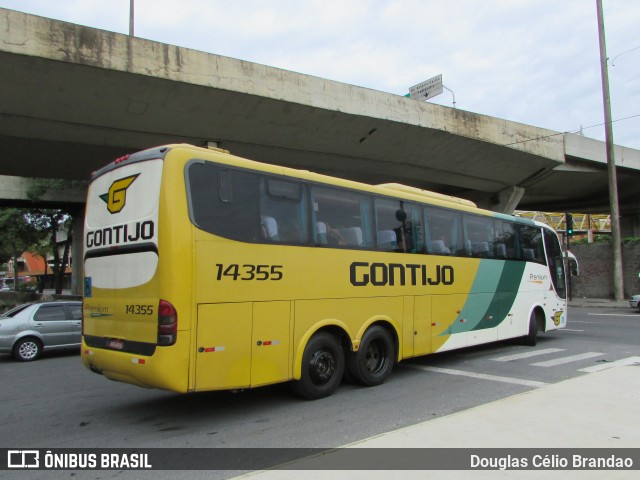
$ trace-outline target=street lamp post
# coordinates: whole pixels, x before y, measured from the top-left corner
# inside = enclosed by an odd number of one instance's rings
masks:
[[[129,30],[129,34],[132,38],[134,35],[134,0],[130,0],[130,9]]]
[[[605,126],[605,133],[609,191],[609,199],[611,219],[612,244],[613,250],[613,276],[614,296],[615,300],[624,300],[622,261],[620,226],[617,185],[611,111],[606,49],[602,0],[596,0],[597,8],[600,54]]]

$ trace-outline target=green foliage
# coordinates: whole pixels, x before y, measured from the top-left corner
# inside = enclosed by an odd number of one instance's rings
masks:
[[[34,208],[29,211],[28,216],[31,222],[35,225],[39,232],[42,232],[48,239],[49,246],[48,251],[52,253],[53,259],[53,263],[52,267],[56,294],[62,293],[62,289],[66,267],[69,265],[69,254],[71,246],[72,231],[72,218],[68,213],[63,210],[57,209],[50,209]],[[66,231],[66,239],[60,245],[57,234],[60,229]],[[62,245],[62,256],[58,247]]]
[[[46,259],[48,254],[53,255],[53,273],[56,293],[61,293],[66,269],[69,264],[69,255],[71,244],[71,217],[65,210],[36,208],[26,209],[5,208],[0,210],[0,263],[5,263],[12,259],[17,263],[17,259],[25,251],[35,252]],[[57,234],[60,229],[64,229],[67,233],[67,238],[60,246],[57,240]],[[63,247],[61,252],[59,246]]]
[[[44,239],[45,234],[36,227],[29,219],[28,210],[12,208],[4,208],[0,210],[0,263],[5,263],[11,259],[16,258],[24,252],[40,242]]]
[[[72,230],[71,232],[72,218],[69,213],[61,209],[31,208],[29,214],[29,218],[39,231],[48,237],[48,247],[37,249],[37,253],[46,258],[46,254],[50,253],[53,257],[53,264],[52,268],[54,277],[55,289],[57,294],[61,293],[66,268],[69,264],[69,255],[71,244]],[[28,198],[37,203],[47,191],[54,190],[61,191],[70,189],[85,188],[88,183],[84,181],[56,179],[34,178],[27,193]],[[57,239],[57,233],[61,228],[67,232],[67,239],[60,245]],[[60,253],[59,246],[63,247]]]
[[[30,220],[28,211],[23,209],[9,208],[0,209],[0,263],[5,263],[12,259],[14,260],[14,265],[17,265],[17,259],[23,252],[28,250],[38,243],[42,242],[46,235],[41,231]]]
[[[594,237],[593,243],[611,243],[611,236],[607,234],[595,234]],[[640,243],[640,237],[625,237],[622,241],[623,245],[631,246]],[[580,238],[575,238],[571,240],[571,245],[577,245],[588,244],[588,237],[584,236]]]
[[[610,243],[611,239],[610,235],[602,234],[595,234],[593,238],[593,243]],[[577,245],[588,244],[588,236],[583,236],[579,238],[572,238],[571,243],[573,245]]]

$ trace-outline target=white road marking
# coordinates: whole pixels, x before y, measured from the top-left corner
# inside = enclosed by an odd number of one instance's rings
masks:
[[[493,358],[490,360],[501,362],[508,362],[521,359],[542,355],[564,351],[564,349],[552,348],[548,348],[539,350],[529,351],[523,353],[505,356]]]
[[[616,367],[632,365],[636,364],[640,365],[640,357],[630,357],[623,359],[612,362],[608,362],[577,370],[583,372],[592,373]]]
[[[592,352],[586,352],[588,353],[579,354],[547,361],[531,364],[532,366],[545,367],[551,367],[559,365],[578,361],[596,357],[605,355],[604,353]]]
[[[510,377],[504,377],[471,372],[458,370],[441,368],[437,367],[422,366],[409,364],[405,364],[406,367],[424,371],[469,377],[479,379],[488,380],[506,383],[521,385],[537,388],[547,385],[543,382],[519,379]]]

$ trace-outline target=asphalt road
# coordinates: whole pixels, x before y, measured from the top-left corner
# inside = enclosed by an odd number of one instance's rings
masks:
[[[20,363],[5,355],[0,356],[0,446],[6,448],[36,448],[125,447],[130,448],[193,447],[336,447],[392,430],[463,410],[547,384],[586,374],[607,362],[621,362],[640,355],[640,314],[621,308],[571,308],[567,329],[540,336],[537,347],[526,347],[513,342],[504,342],[410,360],[397,366],[389,381],[371,389],[345,383],[332,397],[312,402],[299,400],[291,394],[286,384],[236,393],[214,392],[181,395],[112,382],[85,369],[76,352],[50,354],[33,363]],[[198,472],[134,472],[110,471],[40,472],[10,472],[5,478],[72,478],[76,479],[139,478],[226,478],[239,474],[234,471]]]

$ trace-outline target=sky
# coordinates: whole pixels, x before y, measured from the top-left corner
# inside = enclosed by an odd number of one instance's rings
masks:
[[[562,132],[580,133],[604,141],[604,116],[597,20],[596,0],[158,0],[135,0],[135,35],[147,39],[240,59],[399,95],[407,94],[409,87],[442,73],[445,92],[428,101],[451,107],[454,94],[457,108]],[[603,0],[614,137],[615,143],[640,150],[640,2],[636,0]],[[125,34],[129,31],[129,0],[0,0],[1,7]]]

